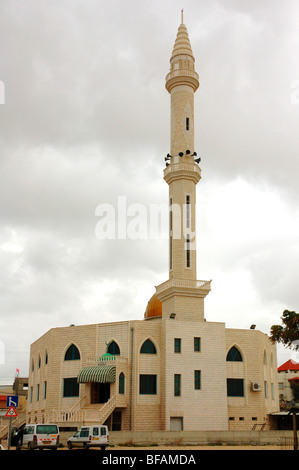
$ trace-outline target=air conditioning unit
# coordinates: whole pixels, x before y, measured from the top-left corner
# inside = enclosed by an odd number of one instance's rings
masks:
[[[257,382],[252,382],[252,391],[260,391],[262,390],[261,385]]]

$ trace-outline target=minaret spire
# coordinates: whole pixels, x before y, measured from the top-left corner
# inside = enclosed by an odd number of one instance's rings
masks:
[[[182,8],[181,13],[181,24],[184,24],[183,17],[184,10]]]

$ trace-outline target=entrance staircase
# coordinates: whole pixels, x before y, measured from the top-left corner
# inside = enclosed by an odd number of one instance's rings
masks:
[[[20,413],[17,418],[13,421],[12,422],[12,428],[15,427],[19,428],[25,424],[26,422],[26,413]],[[0,442],[2,439],[6,439],[8,434],[9,428],[9,422],[6,423],[1,426],[0,424]]]
[[[54,411],[49,414],[49,421],[59,423],[64,422],[62,423],[80,422],[85,424],[92,423],[103,424],[112,413],[116,407],[116,395],[113,395],[106,403],[102,404],[85,404],[86,400],[86,397],[84,397],[77,402],[73,407],[66,411]]]

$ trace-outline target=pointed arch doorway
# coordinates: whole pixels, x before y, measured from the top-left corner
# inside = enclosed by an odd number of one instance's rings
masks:
[[[90,395],[90,403],[93,404],[99,404],[106,403],[110,398],[110,383],[91,382]]]

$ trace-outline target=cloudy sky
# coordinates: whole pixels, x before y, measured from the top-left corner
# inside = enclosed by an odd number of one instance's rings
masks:
[[[298,272],[299,268],[299,61],[299,5],[297,0],[119,0],[2,0],[0,6],[0,190],[0,383],[12,383],[17,367],[21,376],[27,376],[30,344],[51,328],[79,324],[141,319],[155,286],[168,279],[168,243],[164,231],[155,237],[100,240],[96,235],[97,207],[109,203],[117,216],[120,198],[130,205],[168,204],[168,186],[163,180],[164,158],[169,151],[170,129],[170,99],[164,85],[182,7],[201,83],[195,97],[195,149],[201,157],[202,178],[197,188],[197,219],[198,279],[212,279],[212,290],[206,300],[206,320],[225,322],[229,328],[248,328],[254,323],[263,333],[269,333],[271,325],[279,323],[284,309],[299,310]],[[291,352],[278,347],[278,365],[290,358]]]

